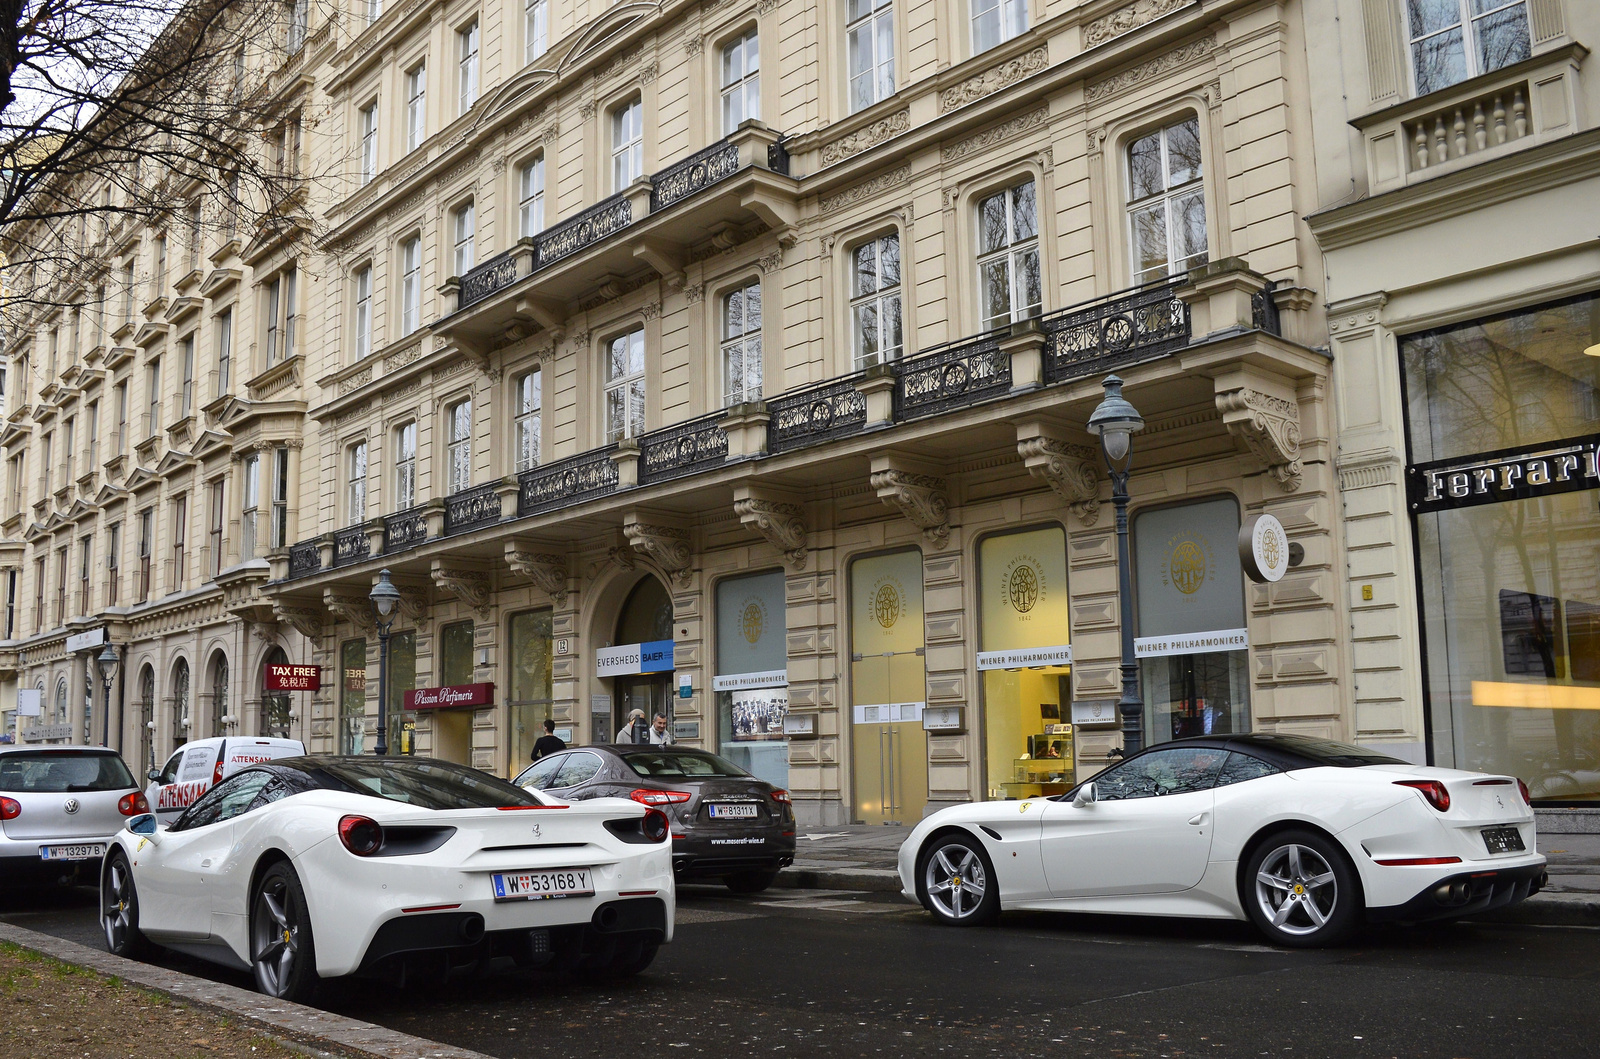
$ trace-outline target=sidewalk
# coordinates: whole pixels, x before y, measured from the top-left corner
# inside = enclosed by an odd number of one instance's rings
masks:
[[[870,891],[899,893],[902,887],[895,867],[898,848],[912,829],[904,826],[840,825],[799,831],[794,866],[781,873],[777,885],[800,888]],[[1570,833],[1540,834],[1539,847],[1549,860],[1549,884],[1542,893],[1489,918],[1550,925],[1600,925],[1600,834]]]

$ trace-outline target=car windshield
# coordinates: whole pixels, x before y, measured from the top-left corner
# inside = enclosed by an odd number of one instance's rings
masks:
[[[1328,740],[1288,734],[1257,734],[1250,741],[1266,747],[1275,747],[1304,758],[1318,765],[1336,767],[1356,767],[1384,764],[1410,764],[1400,759],[1365,747]]]
[[[701,751],[649,751],[624,754],[624,759],[633,771],[641,777],[666,779],[737,778],[748,777],[749,773],[718,755]]]
[[[131,788],[135,786],[133,778],[121,757],[113,753],[76,750],[41,750],[17,752],[0,757],[0,791],[53,793],[106,791]]]
[[[347,759],[317,762],[315,769],[349,790],[425,808],[442,810],[537,805],[545,803],[528,792],[481,771],[445,762]]]

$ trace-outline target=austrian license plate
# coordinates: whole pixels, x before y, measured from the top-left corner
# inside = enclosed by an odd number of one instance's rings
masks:
[[[491,876],[496,901],[534,900],[587,896],[594,894],[592,868],[561,868],[557,869],[510,873],[496,873]]]
[[[1492,854],[1511,852],[1521,852],[1525,850],[1525,845],[1518,829],[1513,827],[1485,828],[1482,833],[1488,852]]]
[[[714,819],[755,819],[758,815],[758,807],[753,804],[723,804],[711,803],[708,808],[709,816]]]
[[[103,857],[106,850],[105,844],[95,843],[93,844],[59,845],[40,846],[40,858],[47,861],[69,861],[84,860]]]

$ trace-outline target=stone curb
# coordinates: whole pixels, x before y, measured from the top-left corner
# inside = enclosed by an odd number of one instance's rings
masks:
[[[302,1005],[276,1000],[257,993],[116,956],[69,941],[0,922],[0,940],[76,965],[82,966],[202,1009],[256,1024],[265,1033],[299,1049],[326,1049],[361,1059],[491,1059],[482,1053],[453,1047]]]
[[[1474,918],[1484,921],[1552,926],[1600,926],[1600,894],[1553,893],[1548,892],[1535,895],[1509,908]],[[780,887],[811,889],[901,893],[902,885],[897,871],[874,868],[827,868],[799,866],[782,870],[773,885]]]

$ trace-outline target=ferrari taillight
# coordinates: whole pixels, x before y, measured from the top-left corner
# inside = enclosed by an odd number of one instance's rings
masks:
[[[343,844],[349,851],[358,856],[372,856],[383,846],[383,830],[377,822],[369,818],[356,815],[347,815],[341,818],[338,826],[339,836]]]
[[[17,800],[6,797],[0,797],[0,820],[12,820],[20,817],[21,805]]]
[[[125,817],[130,817],[149,813],[148,801],[143,793],[136,792],[125,796],[119,800],[118,807],[119,814]]]
[[[1526,805],[1531,806],[1531,791],[1527,784],[1522,780],[1519,777],[1516,782],[1521,796]]]
[[[687,802],[691,797],[690,792],[678,791],[669,791],[646,789],[635,789],[629,796],[632,800],[650,806],[668,805]]]
[[[1437,780],[1414,780],[1412,781],[1395,781],[1397,785],[1410,787],[1419,791],[1430,805],[1439,812],[1445,812],[1449,810],[1451,803],[1450,795],[1444,784]]]
[[[667,817],[660,811],[656,809],[651,809],[646,812],[641,824],[641,829],[646,838],[655,842],[666,841],[670,836],[670,827]]]
[[[220,782],[223,777],[224,763],[220,755],[214,767],[212,779],[213,784]]]

